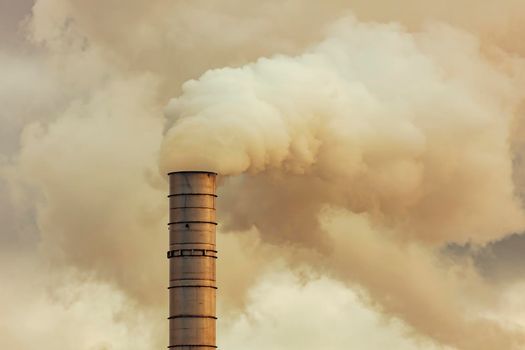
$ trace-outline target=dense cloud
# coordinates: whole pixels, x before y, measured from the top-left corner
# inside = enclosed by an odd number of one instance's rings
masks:
[[[174,1],[123,1],[38,0],[31,10],[27,1],[0,13],[14,23],[0,52],[0,71],[6,83],[0,89],[0,148],[1,234],[2,278],[12,283],[0,293],[0,305],[9,319],[37,312],[34,320],[0,327],[0,345],[7,348],[29,348],[28,338],[36,340],[43,349],[146,349],[165,345],[166,209],[164,171],[192,167],[221,171],[220,232],[220,346],[247,346],[241,340],[254,339],[253,348],[319,348],[306,334],[333,331],[326,349],[358,348],[379,349],[387,344],[401,348],[513,349],[523,345],[523,333],[517,330],[525,318],[519,299],[521,278],[505,276],[514,261],[482,259],[476,252],[486,244],[498,256],[505,255],[507,236],[523,229],[522,110],[525,50],[516,39],[525,10],[521,1],[414,2],[348,1]],[[352,329],[363,326],[363,337],[348,339],[346,326],[327,328],[321,321],[335,319]],[[468,243],[473,249],[452,258],[443,247]],[[298,311],[318,302],[310,311],[321,316],[309,319]],[[75,325],[64,335],[62,325]]]

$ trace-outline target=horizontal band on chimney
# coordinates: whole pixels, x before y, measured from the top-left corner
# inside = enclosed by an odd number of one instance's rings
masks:
[[[207,345],[189,344],[181,344],[179,345],[171,345],[167,347],[169,348],[186,347],[202,347],[217,348],[217,346],[213,345]]]
[[[177,221],[173,222],[169,222],[168,225],[181,224],[185,224],[200,223],[209,224],[218,225],[218,223],[213,221]]]
[[[169,245],[209,245],[214,246],[214,244],[207,242],[181,242],[179,243],[172,243]],[[174,231],[172,232],[176,232],[178,231]],[[183,231],[182,231],[182,232],[186,233]],[[207,249],[210,250],[212,249]],[[215,252],[217,252],[216,250]]]
[[[218,289],[218,287],[209,285],[179,285],[177,286],[171,286],[167,287],[167,289],[182,288],[207,288]]]
[[[168,259],[177,258],[201,258],[205,257],[214,259],[218,259],[219,258],[215,256],[205,255],[183,255],[185,256],[180,255],[178,256],[168,256]]]
[[[201,207],[195,206],[189,207],[182,206],[178,207],[170,207],[170,209],[202,209],[215,210],[215,208],[213,207]]]
[[[205,257],[217,258],[216,254],[219,253],[215,250],[199,249],[179,249],[177,250],[171,250],[167,252],[167,258],[182,257],[200,257],[207,256]]]
[[[178,174],[210,174],[217,175],[217,173],[216,172],[208,171],[198,171],[200,170],[194,171],[190,171],[187,170],[183,171],[176,171],[168,172],[167,175]]]
[[[195,281],[193,280],[200,281],[205,281],[216,282],[216,280],[215,279],[211,279],[193,278],[181,278],[179,279],[170,279],[170,282],[179,281]]]
[[[174,315],[176,316],[171,316],[166,319],[170,319],[185,318],[208,318],[217,320],[217,317],[213,316],[205,315]]]
[[[209,196],[218,197],[218,195],[209,193],[173,193],[175,194],[170,194],[167,196],[168,198],[176,196]]]

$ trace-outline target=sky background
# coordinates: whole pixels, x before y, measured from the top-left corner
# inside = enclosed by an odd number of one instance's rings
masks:
[[[166,170],[190,169],[216,170],[222,175],[219,190],[218,346],[225,349],[335,349],[449,350],[522,349],[525,345],[524,259],[525,235],[523,144],[525,87],[524,4],[519,0],[405,1],[288,1],[56,0],[0,0],[0,256],[0,348],[28,349],[36,344],[42,349],[127,350],[161,348],[167,345],[167,231]]]

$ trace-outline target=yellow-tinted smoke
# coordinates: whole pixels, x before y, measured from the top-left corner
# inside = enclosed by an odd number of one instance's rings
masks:
[[[485,317],[495,313],[505,291],[483,280],[469,262],[451,263],[437,251],[450,242],[487,243],[523,226],[521,207],[514,197],[521,174],[521,142],[522,57],[521,34],[525,6],[521,0],[412,1],[351,0],[185,1],[159,0],[38,0],[23,24],[35,53],[0,53],[0,71],[6,83],[0,88],[2,144],[9,144],[10,154],[0,156],[1,199],[7,198],[6,187],[14,200],[0,212],[3,225],[0,256],[7,260],[0,273],[11,286],[0,290],[4,320],[21,320],[0,328],[0,345],[9,348],[24,348],[32,338],[44,349],[76,346],[79,350],[153,348],[165,345],[166,216],[166,185],[158,171],[159,149],[162,170],[186,167],[214,168],[229,176],[220,189],[221,259],[219,265],[221,316],[232,321],[249,304],[244,297],[255,284],[276,285],[266,272],[306,265],[343,286],[365,291],[364,299],[380,313],[407,322],[414,338],[431,337],[440,347],[447,343],[459,349],[504,349],[521,346],[522,335]],[[245,313],[265,325],[289,326],[298,319],[304,322],[286,336],[253,345],[253,349],[282,348],[306,348],[304,329],[328,329],[288,304],[279,304],[279,320],[256,308]],[[387,333],[382,325],[362,343],[352,343],[344,328],[328,328],[333,343],[324,343],[326,350],[342,348],[385,349],[373,340]],[[324,290],[311,297],[318,311],[339,307]],[[18,261],[3,252],[18,244],[10,241],[25,243],[16,255],[30,266],[17,271]],[[350,308],[349,316],[336,318],[358,328],[362,321]],[[359,18],[342,21],[326,34],[325,28],[352,12]],[[18,316],[37,310],[40,316],[27,323]],[[61,333],[63,324],[70,325],[74,340]],[[161,112],[171,97],[176,97],[169,105],[167,123]],[[279,288],[256,297],[281,293]],[[339,309],[326,315],[343,315]],[[233,329],[223,325],[223,335]],[[241,339],[246,333],[232,332]]]
[[[467,276],[465,286],[444,267],[440,267],[434,248],[453,242],[483,244],[523,229],[525,219],[514,188],[511,145],[512,128],[523,96],[523,81],[510,73],[523,68],[520,63],[500,55],[497,61],[485,55],[477,38],[444,25],[433,25],[420,32],[410,33],[396,24],[365,24],[350,18],[337,23],[325,40],[298,56],[273,56],[242,67],[210,70],[198,79],[185,82],[182,95],[170,101],[167,111],[174,124],[167,132],[161,152],[161,171],[186,169],[213,170],[225,175],[241,176],[240,180],[224,185],[229,228],[242,229],[254,224],[260,231],[262,239],[271,243],[298,246],[322,253],[323,258],[316,257],[309,262],[323,266],[340,278],[364,286],[383,311],[402,318],[421,333],[461,349],[517,348],[523,344],[524,335],[506,330],[496,323],[479,318],[480,311],[472,311],[461,302],[468,290],[486,288],[469,266],[453,266]],[[378,237],[372,239],[373,234],[352,236],[352,220],[336,229],[346,231],[347,235],[329,235],[335,229],[319,225],[325,207],[366,214]]]

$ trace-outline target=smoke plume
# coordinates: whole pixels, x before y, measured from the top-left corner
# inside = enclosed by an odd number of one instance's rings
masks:
[[[219,346],[230,349],[318,349],[521,349],[524,345],[525,310],[520,260],[500,257],[523,256],[516,241],[523,242],[523,223],[524,178],[523,105],[525,49],[521,43],[525,6],[521,0],[430,1],[332,0],[207,1],[137,0],[0,0],[0,73],[3,78],[0,90],[0,277],[5,285],[0,288],[0,348],[27,349],[38,343],[41,349],[140,350],[166,346],[167,212],[165,171],[184,169],[214,170],[221,173],[219,212]]]
[[[334,26],[325,40],[298,56],[272,56],[238,68],[225,68],[208,71],[198,79],[185,82],[181,96],[170,101],[167,111],[174,123],[166,134],[161,153],[162,170],[211,169],[225,175],[240,176],[239,180],[226,185],[229,228],[246,229],[255,224],[264,241],[296,245],[324,254],[314,260],[345,280],[356,282],[366,288],[382,310],[400,317],[420,332],[446,344],[463,349],[519,348],[525,335],[501,328],[496,322],[485,320],[463,303],[468,289],[485,288],[468,266],[454,266],[464,277],[450,276],[451,270],[439,266],[432,249],[451,242],[483,244],[523,229],[524,215],[514,187],[510,140],[513,125],[523,94],[523,81],[514,74],[524,66],[501,54],[496,57],[487,56],[476,37],[437,23],[412,34],[397,24],[365,24],[349,18]],[[365,234],[352,231],[353,219],[337,227],[347,235],[330,235],[335,229],[321,226],[325,208],[347,210],[344,216],[365,215],[371,228],[357,227],[357,231],[378,231]]]

